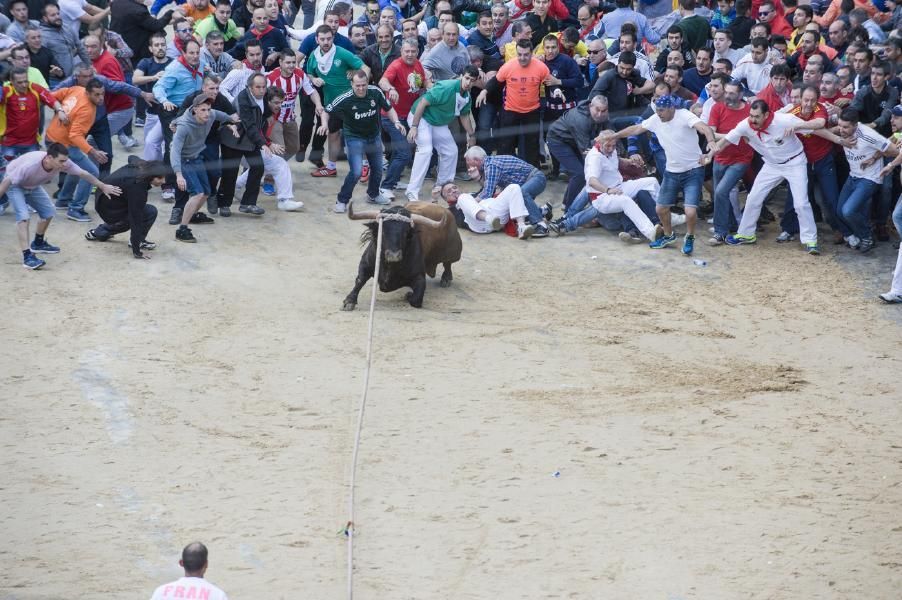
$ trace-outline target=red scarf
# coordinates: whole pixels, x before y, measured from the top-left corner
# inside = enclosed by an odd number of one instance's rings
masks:
[[[760,128],[757,128],[749,122],[749,125],[752,130],[756,131],[758,137],[763,141],[762,134],[768,134],[767,127],[772,123],[774,116],[774,112],[770,110],[767,116],[762,124]]]
[[[504,28],[499,31],[495,30],[494,34],[496,39],[500,38],[508,29],[512,22],[510,19],[506,22]]]
[[[580,30],[580,38],[583,39],[592,32],[599,22],[600,20],[600,15],[596,15],[594,21],[587,27]]]
[[[251,70],[255,72],[261,72],[262,70],[262,65],[261,67],[257,67],[255,68],[246,58],[243,62],[246,67]]]
[[[184,56],[179,56],[177,60],[183,66],[189,71],[193,78],[203,79],[203,74],[196,68],[188,64]]]
[[[514,5],[517,10],[516,14],[511,14],[509,20],[511,21],[515,20],[519,18],[528,12],[532,11],[532,3],[528,6],[524,6],[521,0],[514,0]]]
[[[270,32],[274,29],[271,25],[267,25],[263,32],[258,33],[256,29],[252,27],[250,30],[253,36],[259,41],[264,36]]]

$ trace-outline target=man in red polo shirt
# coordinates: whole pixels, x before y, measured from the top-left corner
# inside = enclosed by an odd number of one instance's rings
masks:
[[[84,47],[96,73],[104,76],[113,81],[125,81],[124,73],[117,59],[106,49],[100,39],[95,36],[90,35],[84,38]],[[118,94],[106,93],[104,101],[111,136],[116,136],[135,115],[134,100],[125,94]],[[139,144],[134,139],[124,135],[119,135],[120,143],[128,149]]]
[[[820,190],[822,202],[820,206],[825,220],[830,226],[834,234],[834,242],[840,244],[844,241],[836,215],[838,207],[839,189],[833,153],[834,145],[831,141],[810,133],[797,133],[803,145],[808,164],[809,198],[817,198],[810,192],[816,184]],[[815,86],[807,85],[802,88],[800,105],[791,109],[789,113],[805,121],[822,122],[826,123],[829,117],[825,107],[819,102],[820,92]],[[781,234],[777,237],[776,242],[788,242],[794,240],[799,231],[799,222],[792,203],[791,190],[787,195],[787,202],[781,222]]]
[[[744,139],[739,144],[728,146],[714,156],[713,172],[714,194],[714,234],[707,242],[709,246],[718,246],[723,244],[727,235],[736,230],[741,212],[738,205],[737,183],[748,172],[755,152]],[[749,116],[750,106],[743,98],[741,84],[730,80],[726,75],[719,75],[714,78],[719,79],[724,88],[723,101],[714,104],[710,113],[708,124],[716,133],[722,135],[730,132],[741,122]],[[750,180],[746,183],[750,190]]]

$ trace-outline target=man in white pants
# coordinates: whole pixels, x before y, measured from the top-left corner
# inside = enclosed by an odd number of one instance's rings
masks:
[[[634,180],[624,181],[619,169],[619,157],[616,151],[617,139],[613,130],[606,130],[601,132],[592,148],[588,152],[585,159],[585,170],[586,188],[591,204],[577,213],[569,211],[567,216],[562,217],[550,224],[549,228],[558,236],[577,229],[593,220],[600,214],[624,213],[647,239],[654,241],[663,235],[663,229],[659,224],[655,226],[634,200],[638,193],[645,191],[656,201],[660,187],[655,177],[646,177]],[[623,230],[619,235],[623,241],[632,241],[632,236]]]
[[[716,142],[713,151],[718,152],[728,144],[737,144],[745,137],[753,149],[761,155],[764,163],[753,184],[736,234],[727,236],[725,240],[727,245],[756,244],[756,226],[764,202],[769,192],[785,179],[792,193],[794,206],[799,220],[801,241],[810,255],[818,255],[817,232],[812,210],[808,200],[807,159],[801,142],[795,134],[799,130],[813,131],[816,135],[824,127],[822,122],[808,122],[787,113],[772,113],[765,101],[758,99],[751,104],[749,116]]]
[[[438,171],[435,186],[432,191],[434,201],[440,193],[443,185],[453,181],[457,164],[458,147],[448,127],[455,118],[459,118],[462,126],[467,131],[467,147],[472,146],[475,142],[475,130],[471,114],[471,100],[470,89],[473,82],[479,78],[479,71],[471,65],[467,65],[460,78],[437,82],[422,96],[414,102],[409,122],[408,142],[416,144],[416,150],[406,195],[408,201],[417,201],[429,167],[433,149],[438,152]]]
[[[499,230],[512,219],[517,222],[519,239],[527,240],[533,235],[534,227],[525,221],[529,214],[525,204],[520,186],[516,184],[510,184],[497,196],[478,201],[471,195],[462,193],[457,185],[452,182],[442,186],[440,192],[442,197],[454,211],[455,204],[462,214],[467,227],[474,233],[491,233]]]

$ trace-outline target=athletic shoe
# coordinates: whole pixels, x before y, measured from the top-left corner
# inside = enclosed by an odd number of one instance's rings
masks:
[[[719,246],[725,244],[725,236],[716,234],[709,238],[706,242],[708,246]]]
[[[204,212],[196,212],[190,220],[190,224],[211,224],[215,223],[215,220],[206,215]]]
[[[145,240],[140,243],[140,250],[156,250],[157,244],[153,242]],[[131,249],[133,247],[130,241],[128,243],[128,248]]]
[[[57,200],[54,205],[55,205],[56,210],[63,211],[68,211],[69,207],[69,201],[63,200]]]
[[[549,220],[548,225],[549,229],[553,235],[557,237],[565,235],[567,232],[564,221],[564,217],[560,217],[559,219],[550,221]]]
[[[543,219],[547,221],[551,221],[553,217],[553,206],[549,203],[544,203],[540,208]]]
[[[275,196],[275,189],[273,184],[267,183],[262,184],[262,191],[264,195],[271,196]]]
[[[370,175],[370,167],[367,165],[363,165],[362,170],[361,176],[359,181],[365,184],[368,180]]]
[[[89,222],[92,220],[88,213],[81,209],[69,208],[66,214],[67,219],[79,222]]]
[[[222,217],[227,218],[232,216],[231,208],[227,206],[225,207],[220,207],[219,210],[219,215]]]
[[[671,213],[671,226],[674,227],[682,225],[686,223],[686,218],[685,214]]]
[[[885,293],[878,296],[884,303],[891,304],[902,304],[902,294]]]
[[[818,246],[816,242],[810,242],[805,244],[806,249],[808,254],[816,256],[821,254]]]
[[[138,141],[132,137],[122,134],[121,133],[118,137],[120,144],[127,150],[135,147],[139,145]]]
[[[278,201],[277,207],[280,210],[288,212],[294,212],[303,210],[305,204],[301,201],[297,201],[290,199],[283,199]]]
[[[47,263],[30,252],[23,257],[23,267],[31,270],[35,270],[39,269]]]
[[[93,229],[86,231],[85,236],[84,236],[87,241],[102,241],[98,238],[97,238],[95,234]]]
[[[243,204],[239,206],[239,212],[256,216],[260,216],[265,213],[265,209],[256,205],[243,205]]]
[[[665,234],[655,240],[649,244],[649,247],[653,249],[662,249],[667,247],[671,245],[676,242],[676,235],[673,231],[671,234],[667,235]]]
[[[390,200],[394,200],[395,199],[395,195],[393,191],[393,190],[388,189],[380,188],[380,194]]]
[[[367,202],[371,204],[382,205],[387,205],[391,204],[391,200],[386,197],[381,193],[374,198],[367,196]]]
[[[746,236],[748,235],[731,234],[733,235],[727,235],[724,241],[728,245],[742,245],[755,244],[757,240],[755,235]]]
[[[843,238],[850,248],[854,249],[858,249],[860,245],[861,241],[858,237],[853,234]]]
[[[861,239],[857,249],[862,253],[866,253],[870,251],[875,247],[876,243],[873,238],[865,238]]]
[[[162,188],[161,199],[165,202],[174,202],[175,196],[175,190],[171,188]]]
[[[518,223],[518,238],[525,241],[529,239],[533,235],[534,231],[534,227],[530,224],[520,225]]]
[[[214,196],[210,196],[212,197],[207,198],[206,205],[207,203],[207,212],[213,215],[217,214],[218,210],[218,199]]]
[[[178,228],[175,235],[176,240],[188,243],[196,243],[196,239],[193,235],[191,229],[183,225]]]
[[[409,202],[414,202],[419,201],[418,195],[417,195],[412,192],[408,191],[405,193],[405,197],[408,203]]]
[[[630,232],[624,231],[619,232],[618,236],[620,240],[626,243],[632,243],[634,244],[641,243],[643,238],[639,234],[636,230],[631,230]]]
[[[33,240],[30,246],[32,252],[36,253],[40,253],[55,254],[60,252],[60,248],[49,244],[46,240],[39,242]]]
[[[311,170],[311,176],[319,178],[322,177],[337,177],[337,170],[333,168],[334,169],[327,168],[324,166],[317,169]]]
[[[538,238],[543,238],[548,237],[549,233],[548,227],[545,223],[541,222],[534,225],[534,231],[531,237]]]
[[[137,116],[134,120],[134,126],[137,127],[141,128],[145,126],[145,119],[138,117]]]
[[[171,225],[176,225],[180,224],[182,218],[183,210],[182,208],[173,207],[170,216],[168,223]]]
[[[338,214],[343,214],[347,212],[347,204],[336,201],[334,206],[332,212]]]
[[[682,254],[688,256],[692,254],[694,249],[695,236],[690,234],[684,235],[684,241],[681,250]]]
[[[795,240],[795,235],[792,234],[785,231],[782,231],[775,240],[778,243],[783,243],[790,242]]]

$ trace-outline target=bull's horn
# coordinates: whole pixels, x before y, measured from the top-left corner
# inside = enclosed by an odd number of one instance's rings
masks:
[[[359,213],[355,213],[353,207],[353,203],[349,203],[348,208],[348,218],[352,220],[373,220],[377,218],[379,213],[378,211],[370,210]]]
[[[446,215],[443,215],[441,220],[439,221],[434,220],[419,214],[412,214],[411,217],[413,223],[434,228],[439,228],[443,226],[445,222]]]

